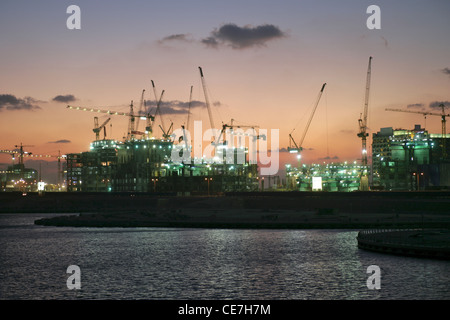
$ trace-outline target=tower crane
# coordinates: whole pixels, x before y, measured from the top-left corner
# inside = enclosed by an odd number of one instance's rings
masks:
[[[106,137],[106,127],[105,127],[107,123],[112,119],[110,118],[108,118],[103,124],[99,126],[98,123],[98,117],[94,117],[94,128],[93,130],[96,135],[96,140],[99,140],[99,134],[102,129],[104,129],[104,140]]]
[[[58,151],[58,155],[48,155],[34,154],[28,153],[30,154],[24,154],[24,157],[39,158],[57,158],[58,164],[58,169],[57,184],[61,186],[61,181],[63,177],[63,173],[61,163],[61,159],[65,159],[68,157],[65,155],[61,155],[60,151]]]
[[[358,120],[359,126],[359,133],[356,135],[362,139],[362,164],[365,168],[367,165],[367,137],[368,135],[367,130],[367,126],[368,108],[370,88],[371,74],[371,65],[372,57],[370,57],[368,66],[366,82],[365,95],[364,109],[362,117]]]
[[[304,140],[312,120],[318,105],[321,97],[326,85],[326,83],[325,82],[322,86],[313,109],[306,126],[300,141],[299,144],[296,143],[292,135],[292,132],[296,129],[294,128],[289,135],[289,144],[288,151],[291,153],[298,153],[298,158],[300,163],[301,156],[301,152],[303,149],[303,142]]]
[[[19,145],[15,145],[16,148],[20,148],[19,149],[9,150],[1,150],[2,153],[10,153],[12,156],[14,161],[16,153],[20,154],[19,155],[19,162],[20,178],[23,179],[24,177],[24,159],[23,161],[24,156],[29,155],[33,154],[32,153],[24,151],[24,147],[35,147],[32,145],[23,145],[22,143]]]
[[[369,60],[367,72],[365,94],[364,109],[362,117],[358,120],[359,126],[359,133],[356,135],[361,138],[362,144],[362,168],[360,180],[360,191],[366,191],[369,189],[368,182],[367,171],[367,136],[369,135],[367,132],[367,125],[368,109],[370,89],[371,75],[371,67],[372,57],[369,57]]]
[[[23,160],[24,156],[29,155],[27,154],[31,155],[32,153],[24,151],[23,148],[26,147],[35,147],[32,145],[24,145],[21,143],[19,147],[19,145],[15,145],[16,148],[19,148],[19,163],[22,169],[23,165]]]
[[[154,82],[152,79],[152,85],[155,97],[156,107],[156,109],[154,118],[155,120],[158,115],[161,121],[161,125],[159,125],[163,133],[163,138],[167,140],[170,136],[170,132],[173,126],[172,122],[171,125],[167,131],[166,132],[164,120],[161,111],[161,104],[163,96],[166,90],[162,90],[159,100],[158,99],[155,84],[154,86]]]
[[[439,116],[441,117],[442,135],[442,142],[443,158],[446,159],[446,129],[446,117],[449,117],[450,115],[445,113],[445,105],[440,103],[439,107],[440,107],[442,111],[441,113],[429,112],[417,111],[388,108],[384,109],[387,111],[404,112],[422,114],[426,118],[428,115]]]
[[[220,132],[219,136],[217,138],[216,143],[217,145],[223,135],[223,145],[227,145],[226,136],[224,133],[225,133],[227,128],[231,129],[232,133],[235,127],[239,129],[242,128],[248,128],[252,129],[259,128],[259,126],[255,125],[235,125],[234,122],[236,120],[232,119],[231,120],[230,125],[228,124],[224,124],[222,125],[222,129]],[[254,137],[255,139],[266,138],[265,135],[258,135]]]
[[[131,138],[132,135],[134,135],[134,119],[137,117],[142,117],[139,115],[134,115],[133,108],[133,102],[131,102],[130,108],[130,112],[121,112],[103,109],[94,108],[88,107],[77,107],[68,105],[66,108],[73,110],[87,111],[90,112],[103,113],[111,115],[116,115],[127,116],[130,118],[129,127],[128,137]],[[153,119],[154,119],[152,115],[147,114],[146,116],[148,120]],[[133,129],[133,133],[129,130]]]
[[[57,158],[58,160],[58,184],[60,185],[61,178],[63,174],[62,172],[61,165],[61,159],[65,159],[67,155],[61,155],[60,151],[58,151],[58,155],[49,155],[35,154],[23,150],[24,147],[34,147],[21,144],[19,147],[19,145],[15,145],[16,149],[17,147],[20,149],[8,150],[0,150],[0,153],[7,153],[12,155],[14,161],[16,155],[19,154],[19,163],[23,165],[23,158],[27,157],[32,158]],[[20,167],[21,170],[25,167],[21,166]]]

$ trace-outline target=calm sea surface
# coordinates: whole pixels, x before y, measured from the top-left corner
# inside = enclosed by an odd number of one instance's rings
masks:
[[[221,299],[315,299],[349,300],[394,299],[450,299],[450,262],[434,260],[392,256],[363,251],[357,248],[357,231],[349,230],[252,230],[145,228],[75,228],[35,226],[34,219],[51,216],[47,214],[0,214],[0,299]],[[81,290],[68,290],[66,282],[69,276],[66,269],[71,265],[78,265],[81,271]],[[378,265],[381,269],[381,290],[369,290],[366,283],[369,276],[366,269],[371,265]]]

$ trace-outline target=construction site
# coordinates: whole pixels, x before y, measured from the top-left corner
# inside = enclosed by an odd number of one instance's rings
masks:
[[[413,129],[383,128],[372,136],[372,146],[368,142],[368,114],[370,90],[372,57],[370,57],[367,70],[363,111],[358,121],[359,129],[357,136],[361,141],[361,159],[339,162],[308,164],[302,162],[303,143],[327,83],[323,83],[305,128],[298,142],[289,132],[289,146],[287,150],[297,160],[297,164],[286,164],[284,177],[277,177],[279,182],[269,186],[271,176],[266,178],[266,186],[258,164],[250,158],[252,140],[267,139],[262,135],[249,135],[257,126],[234,125],[233,119],[214,135],[211,142],[214,151],[211,157],[197,157],[193,154],[191,137],[185,133],[190,131],[190,106],[192,99],[192,87],[186,124],[174,131],[173,123],[166,127],[161,105],[165,90],[158,93],[152,80],[152,86],[156,110],[152,114],[144,98],[144,89],[137,110],[131,100],[129,113],[100,108],[67,106],[68,111],[80,111],[109,116],[101,125],[98,116],[94,116],[94,129],[95,139],[90,145],[90,150],[82,152],[52,155],[37,155],[25,150],[29,145],[15,145],[15,149],[0,150],[12,156],[13,164],[0,173],[1,191],[42,192],[56,191],[63,192],[113,192],[168,193],[182,195],[215,195],[230,192],[252,192],[269,190],[284,191],[317,191],[332,192],[416,190],[450,189],[450,134],[446,134],[446,115],[444,104],[440,113],[418,112],[426,116],[440,116],[442,123],[442,133],[430,133],[418,124]],[[25,158],[54,159],[58,161],[57,184],[51,187],[43,183],[40,171],[24,167]],[[106,127],[112,116],[126,117],[128,121],[127,136],[121,141],[106,138]],[[215,128],[202,68],[198,67],[211,128]],[[413,112],[399,109],[386,109],[386,111]],[[174,161],[174,155],[179,158],[184,161]],[[250,142],[241,144],[241,140]]]

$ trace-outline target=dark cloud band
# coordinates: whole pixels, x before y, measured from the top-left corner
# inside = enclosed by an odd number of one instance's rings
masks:
[[[212,32],[210,37],[202,40],[203,43],[211,47],[216,47],[220,43],[230,46],[235,49],[243,49],[251,47],[255,47],[264,46],[269,41],[276,39],[285,37],[287,35],[276,26],[268,24],[257,26],[256,27],[248,26],[241,27],[234,24],[226,24]]]
[[[6,110],[32,110],[41,109],[36,103],[40,102],[39,101],[30,97],[26,97],[22,99],[10,94],[3,94],[1,95],[0,96],[0,112]]]
[[[65,103],[73,102],[77,100],[74,95],[70,94],[66,94],[68,95],[58,95],[53,98],[52,101],[58,102]]]

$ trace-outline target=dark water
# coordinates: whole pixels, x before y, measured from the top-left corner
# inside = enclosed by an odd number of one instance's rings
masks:
[[[40,214],[0,214],[0,299],[247,299],[312,299],[316,300],[325,299],[367,300],[376,299],[450,299],[450,262],[434,260],[392,256],[358,250],[356,239],[357,231],[349,230],[259,230],[123,228],[74,228],[34,226],[33,220],[50,215]],[[369,276],[366,272],[369,265],[378,265],[381,269],[381,290],[368,290],[366,282]],[[78,265],[81,271],[81,290],[68,290],[66,283],[70,274],[66,273],[68,265]]]

